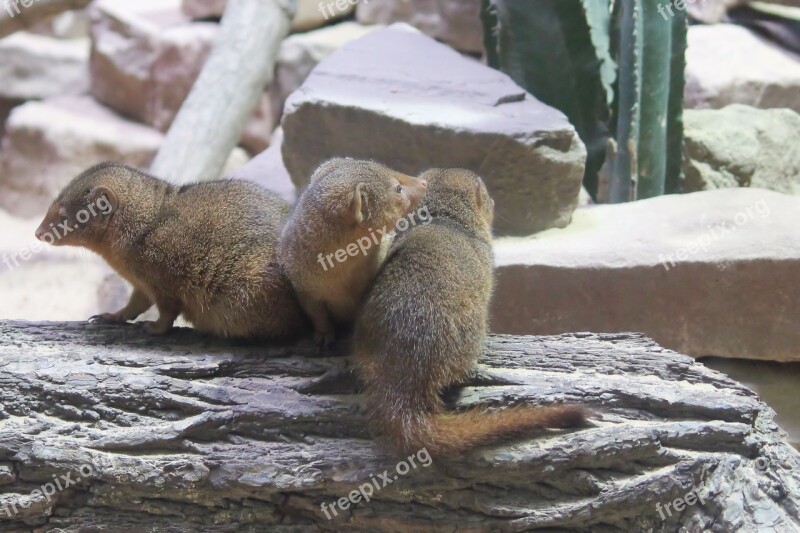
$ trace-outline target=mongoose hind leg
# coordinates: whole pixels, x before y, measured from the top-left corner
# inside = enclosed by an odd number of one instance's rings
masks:
[[[159,317],[157,321],[153,321],[143,322],[144,331],[152,335],[162,335],[168,333],[172,328],[175,321],[181,313],[181,306],[178,302],[171,301],[167,302],[157,302],[157,306],[159,311]]]
[[[305,293],[298,293],[298,300],[301,306],[311,320],[314,327],[315,333],[314,337],[316,342],[321,350],[329,348],[335,342],[336,336],[335,330],[329,313],[324,303]]]

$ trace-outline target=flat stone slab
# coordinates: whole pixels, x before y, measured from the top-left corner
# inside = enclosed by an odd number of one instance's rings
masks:
[[[87,73],[88,69],[90,47],[89,38],[63,40],[27,32],[18,32],[0,40],[0,98],[15,100],[41,99],[68,94],[80,94],[88,91],[89,86]]]
[[[459,460],[433,459],[417,453],[415,467],[385,454],[368,435],[363,399],[356,391],[346,357],[319,357],[312,343],[281,347],[224,343],[181,330],[155,340],[136,326],[107,327],[72,323],[0,322],[0,510],[2,530],[127,531],[305,531],[328,530],[383,531],[416,530],[518,531],[539,529],[575,531],[800,531],[800,456],[773,421],[774,413],[749,390],[721,374],[635,334],[572,334],[550,337],[491,336],[475,379],[449,396],[456,408],[485,403],[495,407],[520,403],[583,402],[594,408],[593,427],[569,432],[551,432],[504,446],[480,450]],[[73,483],[46,499],[37,489],[68,474]],[[375,479],[379,486],[366,501],[351,494]]]
[[[350,42],[323,60],[287,101],[282,122],[284,130],[283,158],[295,184],[303,188],[318,165],[330,157],[341,156],[375,160],[412,176],[434,167],[461,167],[471,169],[483,177],[497,204],[496,230],[501,234],[527,235],[547,228],[567,226],[578,201],[586,155],[585,148],[564,114],[534,99],[504,74],[463,56],[407,25],[399,23]]]
[[[800,112],[800,57],[758,36],[746,28],[730,24],[695,25],[689,28],[686,58],[686,82],[684,97],[686,107],[700,109],[710,108],[717,109],[737,103],[760,108],[789,108]]]
[[[570,331],[642,331],[666,347],[699,357],[710,356],[788,361],[800,361],[800,198],[765,190],[744,188],[726,189],[662,197],[625,204],[588,207],[576,211],[572,225],[562,230],[550,230],[529,238],[509,238],[496,240],[497,282],[492,311],[492,330],[499,333],[555,334]]]

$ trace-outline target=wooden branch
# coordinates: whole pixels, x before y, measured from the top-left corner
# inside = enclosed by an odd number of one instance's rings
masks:
[[[0,38],[7,36],[17,31],[24,30],[47,18],[69,10],[85,8],[93,0],[2,0],[0,14]]]
[[[166,138],[151,167],[153,174],[177,184],[218,178],[231,151],[236,145],[267,84],[272,80],[279,44],[289,32],[291,21],[296,10],[296,0],[229,0],[223,16],[220,34],[199,77],[168,132]]]
[[[344,357],[317,357],[313,345],[274,347],[224,343],[181,330],[156,341],[136,326],[112,327],[70,323],[0,323],[0,528],[121,531],[300,531],[350,528],[365,531],[453,529],[478,531],[553,528],[568,530],[640,531],[715,530],[797,530],[800,526],[800,458],[773,421],[774,413],[746,388],[686,357],[661,348],[642,336],[577,334],[552,337],[491,337],[475,381],[450,395],[455,407],[484,403],[499,406],[517,403],[586,402],[598,411],[592,428],[569,432],[554,432],[512,445],[479,451],[459,461],[434,460],[394,479],[397,462],[370,439],[362,404]],[[331,513],[332,505],[375,479],[380,486],[369,499]],[[42,486],[68,475],[74,483],[45,497]],[[695,488],[704,500],[676,509],[674,502]],[[380,479],[386,469],[390,482]]]

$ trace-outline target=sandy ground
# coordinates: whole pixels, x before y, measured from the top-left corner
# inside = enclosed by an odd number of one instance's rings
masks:
[[[100,258],[85,250],[68,247],[54,247],[39,243],[32,235],[41,220],[17,218],[0,209],[0,319],[52,320],[83,320],[104,310],[106,305],[114,305],[125,297],[126,286],[114,277],[112,271]]]

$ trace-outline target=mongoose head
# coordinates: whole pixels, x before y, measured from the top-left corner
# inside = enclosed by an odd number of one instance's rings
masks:
[[[85,246],[102,240],[118,206],[118,197],[115,191],[119,181],[124,178],[124,173],[133,170],[121,165],[103,164],[91,168],[76,177],[61,192],[49,208],[42,222],[35,233],[37,239],[57,246],[64,245]]]
[[[474,172],[464,169],[432,169],[423,173],[419,178],[428,181],[428,191],[424,201],[432,217],[442,217],[452,219],[469,229],[481,235],[490,237],[492,224],[494,216],[494,200],[490,197],[487,189],[482,179]]]
[[[425,181],[397,172],[377,163],[371,161],[337,158],[322,164],[312,176],[310,188],[317,189],[320,196],[326,198],[326,204],[336,213],[340,215],[340,222],[356,229],[380,228],[394,225],[400,219],[406,216],[419,205],[426,192],[427,185]]]

